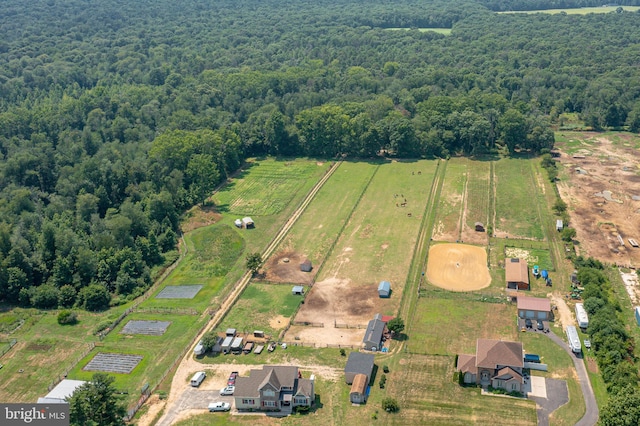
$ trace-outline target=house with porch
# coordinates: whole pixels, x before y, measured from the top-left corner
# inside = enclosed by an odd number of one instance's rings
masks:
[[[490,387],[503,389],[509,392],[522,392],[524,383],[523,374],[524,361],[522,343],[507,341],[487,339],[477,339],[476,350],[476,355],[459,354],[456,368],[463,376],[463,383],[468,384],[478,384],[485,388]]]
[[[311,407],[315,400],[313,375],[308,379],[303,378],[297,366],[270,366],[266,365],[261,369],[252,369],[248,377],[236,377],[234,396],[236,407],[239,411],[277,411],[284,415],[291,414],[297,406]]]

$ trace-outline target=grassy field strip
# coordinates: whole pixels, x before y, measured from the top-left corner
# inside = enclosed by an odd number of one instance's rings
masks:
[[[551,14],[558,14],[565,13],[568,15],[576,15],[597,14],[614,13],[619,6],[603,6],[599,7],[570,8],[562,9],[548,9],[525,11],[513,11],[495,12],[498,14],[534,14],[538,13]],[[626,12],[635,12],[639,10],[640,6],[622,6],[622,9]]]
[[[379,168],[346,226],[332,253],[328,258],[323,269],[319,274],[318,281],[331,277],[350,279],[355,283],[376,283],[384,279],[396,283],[405,283],[411,260],[411,254],[418,237],[421,215],[426,206],[425,192],[431,187],[436,163],[427,160],[415,162],[394,162],[382,164]],[[406,207],[399,206],[406,201]]]
[[[490,194],[491,181],[490,183],[491,166],[492,162],[474,161],[467,160],[470,164],[468,171],[465,200],[466,204],[465,208],[466,212],[465,224],[470,229],[474,229],[476,221],[482,222],[486,228],[489,224],[490,210],[491,201]]]
[[[538,202],[536,198],[531,196],[531,169],[526,159],[502,159],[495,163],[495,168],[496,202],[496,222],[495,231],[500,238],[503,234],[510,238],[519,237],[540,240],[544,238],[536,207],[530,204]]]
[[[442,184],[441,195],[438,200],[436,210],[435,231],[432,237],[436,240],[453,242],[458,240],[461,232],[461,223],[463,215],[465,188],[468,172],[467,162],[457,158],[453,158],[448,161],[446,173]]]
[[[382,424],[399,425],[415,425],[419,424],[440,425],[466,425],[473,424],[484,425],[495,424],[497,419],[506,424],[533,426],[537,424],[537,419],[534,402],[529,400],[507,399],[480,395],[480,390],[461,387],[453,380],[455,356],[407,355],[396,365],[390,366],[392,372],[387,383],[388,392],[396,397],[401,407],[400,412],[392,415],[381,416]]]
[[[313,262],[314,267],[319,270],[324,260],[329,254],[331,248],[337,239],[377,169],[372,168],[370,164],[362,162],[343,162],[326,184],[320,189],[303,214],[291,229],[276,251],[289,250],[302,253]]]
[[[426,208],[424,209],[418,242],[415,246],[411,264],[405,287],[399,313],[400,317],[411,319],[407,321],[407,333],[411,330],[416,307],[424,277],[423,273],[426,269],[428,259],[428,255],[435,219],[436,200],[438,199],[447,167],[448,162],[439,160],[436,164],[436,169],[429,193],[426,200]]]
[[[283,170],[281,161],[273,160],[266,160],[258,162],[250,162],[248,168],[243,171],[227,185],[214,194],[212,198],[219,211],[231,213],[237,215],[273,215],[283,210],[291,201],[302,187],[305,181],[311,177],[318,168],[317,163],[310,161],[289,161],[284,163],[287,170]]]

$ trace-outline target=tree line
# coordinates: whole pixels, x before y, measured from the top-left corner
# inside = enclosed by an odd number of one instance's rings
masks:
[[[592,128],[621,127],[640,129],[639,75],[636,46],[640,40],[636,13],[581,16],[519,16],[494,14],[479,1],[409,0],[393,2],[349,0],[221,1],[188,0],[178,3],[161,0],[130,2],[82,0],[21,2],[6,0],[0,18],[5,35],[0,42],[0,298],[8,303],[48,308],[76,306],[96,311],[138,296],[151,284],[151,270],[174,259],[181,213],[192,205],[205,202],[211,191],[250,156],[376,157],[381,155],[411,158],[456,155],[536,154],[554,146],[552,127],[564,112],[578,113]],[[452,27],[451,36],[418,30],[424,26]]]

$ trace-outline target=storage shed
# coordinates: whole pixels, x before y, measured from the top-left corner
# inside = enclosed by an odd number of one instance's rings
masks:
[[[381,281],[379,284],[378,289],[378,293],[380,298],[386,298],[390,297],[391,292],[390,283],[391,282],[385,281]]]
[[[245,229],[253,228],[254,226],[254,221],[249,217],[244,217],[242,220],[243,225]]]
[[[476,222],[475,225],[475,231],[480,232],[485,232],[485,230],[484,225],[480,222]]]
[[[292,294],[295,295],[303,295],[304,291],[304,287],[302,286],[294,286],[292,289]]]
[[[309,259],[305,259],[300,265],[300,270],[304,272],[311,272],[312,270],[312,264],[310,260]]]
[[[231,345],[234,339],[234,337],[232,336],[227,336],[223,341],[221,347],[221,349],[222,353],[227,354],[231,351]]]
[[[361,404],[366,402],[367,397],[366,393],[368,382],[366,376],[363,374],[357,374],[353,382],[350,393],[350,402],[356,404]]]
[[[563,221],[559,219],[556,222],[556,230],[558,231],[562,231],[563,229]]]

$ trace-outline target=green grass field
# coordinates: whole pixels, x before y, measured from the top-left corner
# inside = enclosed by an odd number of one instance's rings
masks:
[[[81,370],[98,352],[140,355],[144,357],[135,369],[129,374],[112,374],[115,379],[115,386],[119,391],[128,392],[127,403],[131,404],[138,400],[142,386],[148,382],[152,387],[157,383],[168,368],[187,346],[203,324],[203,320],[200,316],[145,313],[133,313],[120,323],[116,329],[106,336],[104,340],[98,344],[94,350],[77,364],[69,373],[68,378],[80,380],[90,380],[94,372]],[[119,334],[129,320],[147,320],[170,321],[170,325],[162,336],[130,335]]]
[[[279,330],[270,327],[270,320],[277,316],[282,316],[289,319],[296,310],[302,300],[301,296],[292,295],[290,285],[283,285],[251,283],[246,289],[218,327],[218,330],[223,331],[229,328],[234,328],[241,332],[250,333],[255,330],[261,330],[269,335],[277,337]]]
[[[74,325],[61,326],[57,322],[57,312],[39,313],[35,310],[17,309],[19,316],[25,319],[24,324],[9,337],[17,339],[18,343],[0,359],[0,364],[4,365],[0,372],[0,401],[9,402],[21,402],[34,401],[48,393],[48,386],[58,377],[64,374],[83,353],[89,349],[89,344],[98,340],[92,333],[103,316],[82,311],[78,311],[79,322]]]
[[[212,199],[219,211],[239,216],[252,215],[259,216],[274,215],[282,211],[293,199],[299,191],[303,189],[305,181],[313,177],[319,177],[329,167],[329,163],[319,163],[303,160],[281,161],[272,159],[248,162],[249,167],[214,195]]]
[[[495,12],[499,14],[533,14],[537,13],[556,14],[565,13],[569,15],[603,14],[616,12],[617,6],[608,6],[604,7],[589,7],[569,9],[549,9],[526,11]],[[639,10],[640,6],[623,6],[624,11],[629,12],[635,12]]]
[[[490,162],[486,161],[476,161],[466,160],[468,163],[468,172],[466,192],[466,226],[473,230],[476,222],[482,222],[486,227],[489,222],[490,200]]]
[[[441,194],[438,204],[435,222],[434,239],[442,241],[456,241],[460,238],[461,228],[460,226],[463,213],[466,190],[467,177],[469,173],[466,160],[455,158],[448,161],[445,177],[442,187]]]
[[[401,408],[400,412],[394,415],[384,413],[380,416],[381,424],[396,424],[400,425],[417,424],[457,425],[502,423],[514,425],[537,425],[535,406],[533,401],[517,399],[506,399],[498,397],[480,395],[480,389],[462,387],[453,381],[455,356],[408,355],[395,364],[390,365],[391,370],[387,382],[387,393],[397,399]]]
[[[516,318],[516,306],[499,303],[478,302],[455,298],[447,299],[431,297],[421,297],[419,301],[408,332],[408,340],[405,345],[411,353],[435,355],[455,355],[459,353],[475,353],[476,342],[477,338],[490,338],[512,340],[517,339]]]
[[[151,297],[140,305],[144,308],[162,307],[198,309],[201,313],[208,307],[212,299],[220,292],[225,276],[231,268],[240,258],[245,246],[244,241],[239,232],[227,225],[216,224],[196,230],[184,236],[188,247],[188,253],[185,257]],[[203,287],[193,299],[158,299],[154,297],[167,286],[174,286],[176,285],[203,285]]]
[[[283,250],[290,250],[302,253],[311,260],[315,267],[319,268],[326,255],[339,236],[349,217],[374,173],[377,169],[369,163],[361,162],[344,162],[338,168],[308,206],[304,213],[292,228],[276,252]],[[327,209],[330,205],[330,215]]]
[[[530,160],[520,159],[502,159],[495,163],[494,175],[496,204],[495,221],[494,229],[497,233],[502,232],[507,234],[509,238],[526,238],[542,240],[544,236],[536,203],[538,190],[532,172]]]
[[[409,266],[420,227],[421,216],[425,209],[429,190],[432,182],[437,162],[424,160],[415,162],[391,162],[380,165],[374,177],[348,222],[336,245],[319,274],[318,281],[334,276],[351,279],[356,283],[365,283],[378,282],[383,279],[393,282],[405,282]],[[339,193],[342,188],[332,185],[333,190]],[[398,206],[407,199],[406,207]]]

